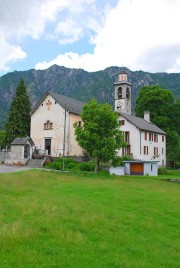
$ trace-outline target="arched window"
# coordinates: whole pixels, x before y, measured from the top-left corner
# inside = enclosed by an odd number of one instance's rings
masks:
[[[118,99],[122,98],[122,88],[120,86],[117,91],[118,97]]]
[[[126,93],[126,97],[129,98],[130,96],[130,91],[128,87],[127,86]]]

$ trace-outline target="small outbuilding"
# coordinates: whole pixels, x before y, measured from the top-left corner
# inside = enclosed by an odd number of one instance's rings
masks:
[[[32,157],[33,151],[35,146],[33,140],[29,137],[21,138],[15,138],[11,144],[11,160],[16,160],[23,161],[21,160],[31,159]]]
[[[123,161],[125,164],[125,174],[128,175],[144,175],[157,176],[158,174],[158,161],[142,161],[131,160],[127,161]]]

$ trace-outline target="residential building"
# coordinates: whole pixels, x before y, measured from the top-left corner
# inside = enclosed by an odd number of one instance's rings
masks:
[[[120,129],[123,133],[125,142],[127,143],[127,146],[120,149],[119,154],[120,156],[129,155],[135,160],[147,161],[154,160],[158,160],[158,166],[166,166],[166,133],[157,126],[150,121],[150,113],[147,111],[144,112],[144,118],[137,117],[131,114],[131,106],[132,86],[128,81],[128,77],[126,73],[122,71],[114,85],[115,89],[115,109],[119,114],[119,125]]]

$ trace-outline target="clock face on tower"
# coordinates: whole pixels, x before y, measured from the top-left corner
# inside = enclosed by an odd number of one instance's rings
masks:
[[[115,105],[117,111],[123,110],[125,106],[125,100],[123,99],[119,100],[116,100]]]
[[[120,108],[121,109],[123,105],[123,102],[122,101],[118,101],[117,104],[117,108]]]

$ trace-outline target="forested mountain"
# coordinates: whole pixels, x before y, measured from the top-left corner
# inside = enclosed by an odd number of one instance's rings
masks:
[[[127,73],[129,82],[132,83],[132,102],[134,107],[136,97],[139,89],[144,86],[158,84],[162,87],[171,90],[176,98],[180,98],[180,74],[178,73],[173,74],[161,73],[151,73],[140,71],[132,71],[124,67],[109,67],[104,70],[96,72],[88,72],[81,69],[75,69],[67,68],[60,66],[54,65],[45,70],[37,70],[33,69],[25,71],[15,71],[0,77],[0,129],[3,129],[6,121],[9,108],[15,93],[15,90],[20,79],[23,78],[28,88],[28,92],[32,106],[32,108],[46,91],[52,91],[86,102],[91,99],[94,98],[101,103],[107,102],[113,105],[114,103],[114,83],[117,78],[120,71],[125,70]]]

